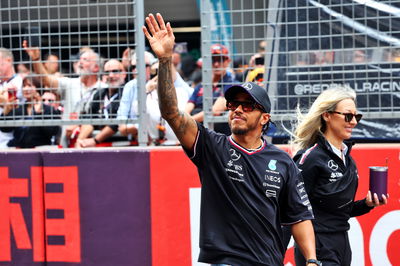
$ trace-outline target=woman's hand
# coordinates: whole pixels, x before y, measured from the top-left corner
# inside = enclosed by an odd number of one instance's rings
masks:
[[[366,202],[367,206],[371,207],[375,207],[387,204],[387,202],[389,197],[388,193],[387,196],[382,194],[382,201],[379,201],[378,195],[375,192],[372,198],[372,192],[370,191],[368,191],[366,198]]]

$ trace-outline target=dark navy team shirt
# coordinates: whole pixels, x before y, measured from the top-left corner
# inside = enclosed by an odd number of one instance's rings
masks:
[[[187,154],[197,167],[202,185],[201,195],[200,252],[199,261],[209,263],[222,263],[234,265],[282,265],[285,248],[282,241],[281,224],[290,224],[313,218],[312,212],[299,170],[287,153],[266,142],[258,149],[253,151],[246,150],[234,142],[232,138],[209,130],[198,124],[199,131],[193,151],[186,150]]]
[[[349,218],[368,213],[374,207],[368,207],[364,199],[355,201],[355,197],[358,185],[359,178],[356,163],[350,154],[352,147],[352,143],[346,142],[348,149],[345,157],[346,165],[344,164],[342,159],[337,156],[324,136],[319,135],[315,144],[306,150],[299,151],[294,158],[298,166],[302,171],[302,175],[305,183],[305,188],[308,194],[314,212],[315,218],[313,222],[315,233],[321,233],[344,232],[350,230]]]
[[[234,84],[238,83],[230,72],[227,72],[223,77],[221,81],[219,82],[217,86],[213,87],[213,101],[214,101],[219,97],[225,96],[224,95],[225,91]],[[202,110],[203,104],[203,95],[204,93],[202,84],[200,84],[195,87],[191,97],[189,98],[188,102],[191,102],[195,104],[195,108],[201,108]]]

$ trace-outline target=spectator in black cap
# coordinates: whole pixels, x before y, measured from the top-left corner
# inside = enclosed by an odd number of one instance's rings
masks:
[[[247,83],[230,87],[225,91],[226,105],[229,110],[228,121],[233,135],[227,136],[205,128],[186,113],[179,110],[177,97],[171,74],[174,37],[170,24],[165,24],[161,15],[157,13],[157,19],[151,14],[146,19],[147,26],[143,30],[153,50],[159,59],[158,86],[158,98],[161,115],[170,125],[188,156],[197,167],[202,185],[201,202],[200,254],[198,261],[215,265],[221,264],[236,265],[282,265],[285,250],[282,237],[281,223],[286,223],[292,225],[292,232],[305,257],[310,260],[308,265],[316,262],[314,234],[310,220],[313,216],[304,188],[300,172],[287,153],[266,142],[262,137],[263,128],[269,123],[271,106],[266,90],[254,83]]]

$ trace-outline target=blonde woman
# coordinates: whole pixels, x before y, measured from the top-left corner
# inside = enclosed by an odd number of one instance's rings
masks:
[[[321,93],[312,105],[308,113],[303,117],[299,112],[299,122],[295,132],[294,144],[300,149],[293,159],[302,171],[305,185],[314,213],[313,227],[316,235],[317,257],[325,265],[351,265],[351,251],[347,232],[349,228],[348,220],[352,217],[362,215],[369,212],[373,208],[387,203],[387,195],[382,195],[383,200],[380,202],[377,194],[371,195],[370,190],[364,200],[354,201],[358,183],[358,173],[356,165],[350,154],[352,144],[346,141],[351,137],[352,131],[363,116],[356,111],[356,95],[353,90],[346,88],[328,89]],[[305,265],[305,261],[298,249],[295,249],[296,265]]]

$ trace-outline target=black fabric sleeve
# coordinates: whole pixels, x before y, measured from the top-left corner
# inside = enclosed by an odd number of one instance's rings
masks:
[[[198,129],[198,130],[194,145],[192,150],[185,149],[183,146],[183,148],[186,154],[193,163],[197,166],[196,161],[196,160],[199,156],[199,153],[201,153],[201,150],[199,150],[199,142],[201,142],[199,139],[201,134],[205,129],[203,125],[197,122],[196,122]]]
[[[307,158],[304,162],[303,164],[299,164],[301,157],[302,156],[298,157],[293,157],[297,159],[296,163],[299,168],[301,172],[302,179],[304,180],[304,186],[308,195],[311,197],[312,196],[315,184],[315,180],[317,176],[317,166],[312,159],[313,158]]]
[[[285,192],[283,196],[286,200],[285,203],[281,208],[281,222],[285,225],[295,223],[304,220],[309,220],[314,218],[311,205],[308,196],[304,187],[304,183],[301,174],[293,162],[289,167],[288,174],[288,178],[286,184]]]
[[[369,207],[366,203],[366,199],[362,199],[364,200],[355,201],[353,204],[352,209],[350,214],[352,218],[353,217],[354,217],[362,215],[367,213],[371,211],[374,207]]]

